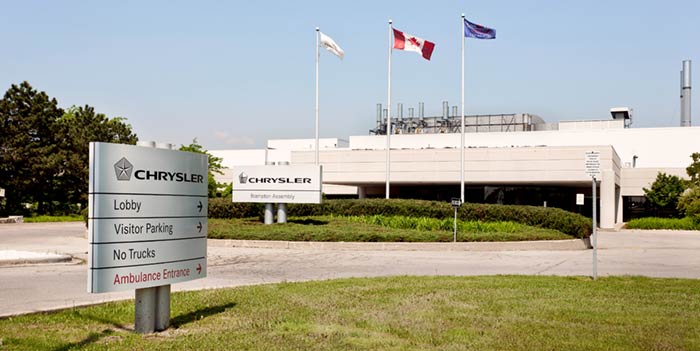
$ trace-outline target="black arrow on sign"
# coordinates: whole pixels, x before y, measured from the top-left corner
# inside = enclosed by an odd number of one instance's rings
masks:
[[[201,201],[199,201],[199,203],[197,207],[200,213],[202,210],[203,206]]]
[[[198,267],[196,269],[198,272],[198,274],[201,274],[201,270],[202,270],[201,264],[198,263]]]
[[[196,228],[197,228],[199,233],[201,233],[202,227],[202,226],[201,222],[198,222],[198,224]]]

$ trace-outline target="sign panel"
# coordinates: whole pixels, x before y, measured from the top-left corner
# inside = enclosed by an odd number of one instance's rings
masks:
[[[451,205],[452,207],[459,208],[461,205],[461,199],[459,198],[451,198]]]
[[[576,205],[584,205],[584,194],[581,193],[577,193],[576,196]]]
[[[127,290],[164,285],[206,277],[206,260],[208,159],[206,155],[170,150],[127,145],[103,143],[90,143],[90,168],[88,237],[90,246],[88,256],[88,292],[95,293]]]
[[[596,151],[590,151],[585,153],[586,157],[585,158],[585,171],[588,176],[593,177],[599,179],[601,174],[600,169],[600,153]]]
[[[234,173],[232,197],[234,202],[281,203],[321,203],[322,170],[321,166],[309,165],[267,165],[265,166],[239,166],[233,168]]]

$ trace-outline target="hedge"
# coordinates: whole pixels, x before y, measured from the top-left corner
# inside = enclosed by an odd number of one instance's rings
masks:
[[[442,218],[448,218],[454,215],[453,209],[449,203],[423,200],[385,199],[345,199],[341,200],[326,200],[321,204],[288,204],[288,216],[312,216],[329,215],[352,216],[381,215]],[[486,222],[503,221],[511,221],[527,225],[550,229],[554,229],[577,238],[584,238],[589,236],[592,231],[591,221],[586,217],[556,208],[529,206],[481,204],[466,203],[459,209],[458,218],[465,221],[482,221]],[[251,203],[233,203],[230,198],[209,199],[209,218],[239,218],[262,217],[264,205]]]

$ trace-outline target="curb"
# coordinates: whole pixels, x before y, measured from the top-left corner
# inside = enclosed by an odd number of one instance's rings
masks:
[[[57,254],[46,254],[46,256],[40,257],[22,257],[20,256],[12,258],[6,259],[0,259],[0,266],[22,265],[25,264],[38,264],[61,263],[68,262],[72,261],[73,257],[69,255]],[[27,256],[37,255],[33,252],[27,252],[32,254]]]
[[[588,239],[555,240],[510,242],[469,242],[447,243],[417,243],[395,242],[311,242],[289,241],[243,240],[217,239],[208,239],[208,246],[217,247],[255,248],[278,249],[309,250],[369,251],[551,251],[574,250],[585,250],[591,248]]]

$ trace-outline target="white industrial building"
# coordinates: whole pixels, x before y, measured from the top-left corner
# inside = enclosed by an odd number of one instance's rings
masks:
[[[625,119],[595,121],[568,121],[549,126],[547,130],[465,132],[465,166],[466,202],[512,203],[553,206],[589,215],[592,183],[584,168],[585,152],[598,150],[601,160],[601,178],[598,186],[600,227],[609,228],[623,221],[623,215],[634,210],[644,195],[643,188],[651,185],[659,171],[685,177],[685,169],[691,162],[690,154],[700,151],[700,127],[626,128]],[[460,194],[460,133],[438,133],[434,134],[395,134],[391,136],[391,198],[420,198],[446,201]],[[320,163],[323,167],[324,192],[327,196],[384,197],[386,174],[386,136],[382,135],[350,136],[347,142],[337,139],[320,139]],[[224,167],[265,164],[265,160],[295,164],[314,164],[314,139],[303,140],[269,140],[267,150],[211,150],[212,155],[223,158]],[[577,207],[575,196],[580,193],[585,194],[587,206]],[[229,183],[234,175],[228,172],[219,179]],[[473,123],[479,117],[469,117]]]
[[[611,228],[638,213],[644,200],[644,188],[651,185],[659,172],[687,178],[685,169],[692,161],[690,154],[700,151],[700,127],[690,127],[690,62],[685,61],[681,85],[681,127],[631,128],[632,112],[629,108],[611,108],[612,118],[601,120],[567,121],[547,123],[540,117],[528,114],[466,116],[464,160],[465,198],[466,202],[539,205],[557,207],[591,216],[592,181],[585,171],[585,153],[591,151],[599,151],[601,176],[597,187],[599,223],[602,228]],[[391,198],[413,198],[449,201],[453,197],[460,197],[460,169],[461,119],[454,106],[451,114],[445,101],[442,116],[424,118],[422,102],[419,106],[418,118],[409,108],[408,118],[404,118],[401,104],[392,123],[390,170]],[[338,139],[320,139],[319,161],[323,168],[323,191],[329,197],[384,197],[386,180],[386,110],[377,105],[377,127],[364,136],[350,136],[347,141]],[[228,168],[238,165],[263,165],[266,161],[296,164],[313,164],[315,160],[315,141],[311,139],[297,140],[269,140],[265,150],[211,150],[212,155],[223,158],[223,165]],[[235,174],[228,172],[218,179],[229,183]],[[584,194],[585,206],[576,205],[577,194]]]

